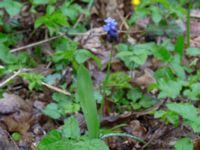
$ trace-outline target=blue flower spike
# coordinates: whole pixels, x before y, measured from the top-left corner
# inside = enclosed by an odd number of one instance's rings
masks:
[[[116,20],[110,17],[104,20],[105,24],[103,27],[104,31],[107,32],[108,39],[111,40],[116,40],[118,37],[118,32],[117,28],[118,24]]]

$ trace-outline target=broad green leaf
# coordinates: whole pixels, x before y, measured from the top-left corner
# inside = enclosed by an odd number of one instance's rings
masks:
[[[49,29],[50,35],[51,35],[56,32],[59,32],[60,28],[63,27],[68,27],[69,25],[67,21],[67,18],[65,16],[64,17],[60,11],[56,11],[51,14],[45,14],[45,15],[38,18],[37,19],[35,22],[34,26],[35,28],[39,28],[40,26],[44,25]]]
[[[159,110],[161,111],[156,111],[154,114],[154,118],[160,118],[167,123],[171,123],[177,127],[179,123],[179,118],[178,114],[172,111],[167,111]]]
[[[140,101],[139,100],[139,104],[143,107],[141,108],[147,108],[151,107],[154,103],[154,102],[153,98],[149,95],[145,94],[146,95],[143,95]]]
[[[31,90],[36,89],[37,90],[41,88],[43,79],[44,79],[43,75],[39,74],[31,73],[21,73],[20,76],[24,78],[23,79],[27,80],[29,83],[28,88],[29,86],[29,90],[33,91]]]
[[[168,50],[161,46],[155,46],[154,50],[153,48],[152,51],[153,55],[159,59],[163,61],[167,62],[171,60],[171,55]]]
[[[75,60],[80,64],[84,63],[86,61],[91,58],[99,65],[100,68],[101,66],[101,61],[97,56],[93,55],[90,51],[83,49],[79,49],[75,54]]]
[[[160,88],[160,92],[158,97],[161,98],[167,98],[165,97],[175,98],[180,95],[180,91],[181,91],[183,85],[183,81],[179,80],[174,81],[172,80],[167,81],[162,79],[161,78],[158,82],[158,87]]]
[[[155,21],[153,22],[157,24],[161,21],[162,17],[160,10],[161,11],[158,7],[151,7],[152,15],[152,20]]]
[[[4,0],[0,2],[0,8],[4,8],[8,13],[11,17],[13,17],[17,15],[20,11],[22,7],[22,4],[14,0]]]
[[[16,132],[14,132],[11,136],[11,138],[15,141],[20,141],[22,139],[22,135],[20,133]]]
[[[134,102],[135,102],[142,97],[142,93],[141,90],[140,90],[137,88],[133,88],[129,90],[127,94],[127,98],[133,101]]]
[[[53,130],[51,131],[43,138],[42,139],[39,143],[37,147],[38,150],[56,150],[54,149],[59,150],[72,150],[73,146],[73,142],[67,139],[62,139],[61,133],[56,130]]]
[[[8,48],[3,44],[0,44],[0,60],[5,63],[7,64],[11,64],[12,63],[12,59],[14,58],[12,54],[10,53]]]
[[[181,138],[183,139],[179,139],[174,146],[175,150],[193,150],[193,144],[191,140],[192,139],[186,138]]]
[[[120,51],[118,52],[123,51],[128,51],[129,49],[128,44],[122,43],[118,44],[116,47],[117,51]]]
[[[174,77],[173,73],[171,69],[167,67],[162,67],[158,68],[154,74],[155,77],[158,82],[160,79],[163,79],[167,81],[169,80],[173,80],[174,78]]]
[[[193,85],[192,83],[191,89],[186,89],[184,92],[184,96],[185,96],[192,100],[199,100],[200,98],[200,83],[194,83]]]
[[[78,142],[74,147],[72,150],[109,150],[108,146],[104,143],[104,141],[97,139],[93,139],[91,140],[87,140]]]
[[[58,109],[58,105],[54,103],[52,103],[48,104],[44,109],[43,112],[44,114],[49,116],[50,117],[54,119],[59,119],[61,116]]]
[[[180,115],[185,119],[191,120],[195,120],[197,117],[197,110],[192,104],[188,103],[168,103],[167,106],[168,109],[174,112],[175,112]]]
[[[171,66],[170,66],[175,73],[180,79],[185,80],[186,78],[185,70],[183,65],[181,65],[180,59],[181,61],[181,56],[179,55],[175,55],[171,62],[170,63]]]
[[[62,131],[63,131],[62,133],[64,137],[73,139],[78,140],[80,137],[80,132],[79,125],[77,121],[74,117],[71,117],[67,119],[63,127]]]
[[[91,78],[88,70],[87,70],[82,64],[78,70],[77,77],[77,91],[79,100],[83,111],[86,122],[88,129],[88,133],[90,138],[97,138],[99,135],[99,129],[100,125],[99,121],[99,117],[97,113],[96,101],[95,100],[94,96],[94,92]]]
[[[189,48],[186,50],[187,55],[192,56],[200,56],[200,48],[191,48],[193,47]]]

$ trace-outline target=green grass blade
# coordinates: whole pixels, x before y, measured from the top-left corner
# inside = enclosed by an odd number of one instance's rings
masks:
[[[100,126],[99,117],[97,113],[96,103],[94,98],[94,94],[92,82],[89,72],[82,64],[78,70],[77,80],[78,80],[77,86],[78,90],[77,91],[81,106],[83,111],[87,126],[90,138],[98,138],[99,136],[99,130]]]

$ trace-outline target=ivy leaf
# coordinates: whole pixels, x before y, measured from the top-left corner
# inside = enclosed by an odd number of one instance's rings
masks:
[[[0,8],[4,8],[11,17],[13,17],[17,15],[20,11],[22,7],[22,4],[14,0],[2,0],[4,1],[0,2]]]
[[[175,150],[193,150],[193,144],[191,140],[192,139],[186,138],[181,138],[183,139],[179,139],[174,146]]]

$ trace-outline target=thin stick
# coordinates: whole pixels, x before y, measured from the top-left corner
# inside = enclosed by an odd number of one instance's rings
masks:
[[[101,137],[101,139],[103,139],[115,136],[116,138],[116,136],[121,137],[128,137],[132,139],[141,143],[146,143],[142,138],[132,135],[124,133],[109,133],[111,134],[106,134]]]
[[[43,44],[47,42],[49,42],[62,37],[67,35],[65,33],[61,33],[60,31],[59,35],[56,36],[51,38],[47,39],[37,42],[27,45],[17,48],[12,49],[11,52],[12,53],[13,53],[29,48],[37,46]],[[86,33],[66,33],[69,35],[75,35],[73,36],[78,35],[87,35],[87,31]],[[95,34],[93,35],[98,36],[106,35],[106,31],[105,33]],[[132,32],[124,31],[119,31],[119,33],[132,33]],[[133,33],[137,34],[141,32],[134,32]]]
[[[10,77],[1,83],[0,84],[0,88],[4,87],[6,84],[15,78],[21,73],[23,72],[30,71],[30,69],[21,69],[16,72],[14,72],[14,74]],[[43,85],[49,88],[50,89],[54,90],[55,91],[66,95],[69,96],[72,94],[59,88],[48,84],[44,82],[42,82],[42,86]]]
[[[66,95],[69,96],[72,94],[68,92],[54,86],[48,84],[44,82],[42,82],[42,86],[43,85],[49,88],[50,89],[54,90],[55,91]]]
[[[11,50],[11,53],[14,53],[22,50],[25,49],[37,46],[45,43],[56,39],[61,37],[65,35],[66,34],[61,34],[63,35],[60,35],[47,39],[34,43],[24,46],[17,48]]]
[[[4,87],[5,85],[19,75],[22,71],[23,70],[19,70],[16,72],[11,76],[7,79],[1,83],[0,84],[0,88]]]

